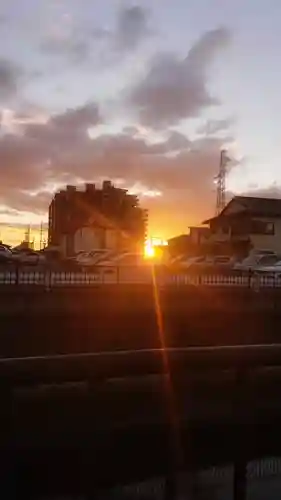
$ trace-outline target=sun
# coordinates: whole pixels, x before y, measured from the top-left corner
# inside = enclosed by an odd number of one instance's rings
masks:
[[[145,259],[146,258],[153,258],[155,255],[155,250],[152,244],[148,241],[147,241],[145,245],[144,252]]]

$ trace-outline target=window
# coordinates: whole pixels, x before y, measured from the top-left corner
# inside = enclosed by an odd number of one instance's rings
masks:
[[[266,234],[274,235],[274,223],[270,222],[268,223],[266,223]]]
[[[261,220],[252,220],[250,226],[250,233],[253,234],[272,235],[274,235],[274,223]]]

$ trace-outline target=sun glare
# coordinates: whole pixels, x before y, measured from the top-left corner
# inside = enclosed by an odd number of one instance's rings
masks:
[[[155,255],[155,250],[151,242],[147,241],[145,245],[144,252],[145,257],[148,258],[153,258]]]

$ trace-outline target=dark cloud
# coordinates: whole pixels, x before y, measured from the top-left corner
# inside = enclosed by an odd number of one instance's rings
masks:
[[[20,212],[31,212],[37,215],[42,215],[46,213],[52,196],[50,192],[42,191],[35,195],[28,193],[30,192],[18,190],[18,192],[12,191],[10,194],[9,201],[10,205],[14,207],[12,215],[20,214]]]
[[[87,127],[96,123],[100,120],[98,109],[92,104],[54,116],[45,124],[25,124],[21,135],[5,135],[0,138],[0,205],[6,205],[13,209],[42,213],[46,212],[50,196],[46,189],[47,184],[58,182],[77,182],[77,180],[96,180],[101,178],[124,179],[125,186],[142,185],[149,190],[162,192],[163,196],[151,200],[145,199],[143,203],[153,208],[152,218],[156,217],[162,212],[166,214],[169,220],[173,217],[181,217],[180,213],[186,212],[186,218],[190,220],[190,214],[195,213],[199,219],[208,216],[214,195],[213,178],[217,172],[220,150],[225,143],[221,138],[205,137],[192,141],[178,131],[171,131],[166,140],[156,143],[151,143],[135,134],[135,130],[131,129],[119,134],[111,135],[101,135],[91,141],[86,132]]]
[[[11,61],[4,59],[0,59],[0,99],[8,99],[12,97],[17,93],[20,82],[22,76],[22,72],[20,68],[15,64]]]
[[[50,124],[56,127],[75,131],[99,124],[102,121],[99,109],[96,103],[91,102],[84,105],[74,109],[68,109],[65,113],[53,116],[49,123]]]
[[[79,143],[79,145],[83,144],[88,139],[87,134],[87,129],[101,122],[101,118],[98,106],[94,103],[88,103],[75,109],[70,109],[63,113],[58,115],[53,115],[46,124],[32,124],[25,127],[25,137],[31,138],[36,141],[51,152],[59,150],[70,148]]]
[[[217,174],[221,149],[226,143],[221,139],[209,138],[191,141],[182,137],[173,135],[164,142],[157,144],[148,144],[143,140],[134,138],[130,136],[100,136],[78,155],[72,154],[59,163],[63,172],[71,172],[82,179],[115,178],[124,178],[126,186],[133,186],[138,183],[150,191],[161,192],[163,196],[142,199],[143,205],[151,209],[150,218],[151,222],[163,219],[162,226],[167,227],[170,232],[174,222],[177,226],[184,218],[187,222],[199,223],[213,212],[215,204],[215,190],[214,179]],[[166,154],[173,151],[173,155]],[[179,151],[180,144],[183,148]]]
[[[187,137],[183,134],[177,131],[173,131],[167,141],[167,152],[176,150],[180,150],[185,149],[190,147],[191,143]]]
[[[49,175],[47,166],[48,150],[36,141],[27,137],[9,134],[11,135],[5,135],[0,138],[0,205],[6,205],[12,209],[37,212],[38,208],[36,197],[29,193],[35,191],[47,181]]]
[[[18,136],[10,134],[6,134],[0,138],[0,192],[4,193],[10,189],[32,189],[37,187],[42,181],[42,177],[39,169],[36,168],[36,165],[44,161],[46,153],[46,149],[44,149],[40,143],[30,138],[23,136]]]
[[[203,125],[198,128],[198,133],[206,135],[211,135],[216,134],[219,132],[223,132],[229,129],[229,127],[235,122],[234,118],[226,118],[224,119],[210,120],[206,121]]]
[[[224,30],[216,30],[205,35],[192,48],[186,58],[182,60],[170,55],[157,56],[152,63],[145,79],[134,87],[130,94],[129,103],[139,112],[142,123],[157,127],[166,127],[164,139],[156,143],[142,137],[138,127],[126,127],[120,134],[103,134],[91,140],[86,129],[102,123],[98,105],[92,103],[51,116],[46,123],[31,123],[29,110],[22,110],[21,123],[17,134],[0,135],[0,203],[14,210],[31,211],[42,214],[46,212],[50,196],[47,187],[55,183],[65,183],[104,178],[123,179],[126,187],[140,185],[153,192],[161,192],[162,196],[151,199],[145,198],[142,203],[151,209],[151,220],[164,217],[163,222],[167,228],[173,219],[190,221],[194,215],[198,222],[212,214],[215,197],[213,180],[218,170],[220,150],[230,138],[216,138],[206,128],[200,139],[191,140],[182,133],[169,127],[184,118],[195,116],[204,108],[217,102],[207,91],[207,69],[216,51],[227,43],[228,33]],[[146,34],[147,21],[140,8],[134,8],[119,16],[117,34],[122,25],[123,37],[118,49],[136,48]]]
[[[0,204],[9,206],[19,210],[28,210],[39,211],[46,208],[47,194],[35,196],[29,193],[42,189],[47,182],[56,180],[56,174],[60,175],[59,165],[60,159],[68,155],[68,152],[82,151],[90,141],[87,134],[87,128],[96,124],[101,120],[98,108],[94,103],[89,103],[76,109],[68,110],[64,114],[52,116],[46,124],[28,124],[23,127],[23,134],[7,134],[0,136]],[[65,173],[61,172],[62,178]]]
[[[118,16],[116,30],[114,37],[116,44],[117,48],[123,50],[132,50],[136,49],[143,40],[145,38],[151,33],[148,26],[148,20],[149,18],[148,13],[145,9],[140,6],[136,5],[136,6],[127,7],[120,10]]]
[[[159,54],[153,58],[147,73],[142,81],[138,82],[128,93],[127,104],[134,107],[138,113],[141,122],[145,125],[163,128],[177,123],[183,119],[197,116],[206,107],[218,104],[217,99],[210,95],[207,86],[207,71],[216,53],[228,44],[230,35],[226,29],[220,28],[204,34],[194,45],[190,50],[186,58],[181,59],[171,54]]]

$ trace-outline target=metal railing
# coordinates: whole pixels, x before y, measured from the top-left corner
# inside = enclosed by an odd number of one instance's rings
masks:
[[[78,286],[89,287],[98,285],[131,284],[150,284],[156,281],[159,286],[167,286],[171,285],[178,286],[186,285],[193,286],[223,287],[234,288],[252,288],[257,290],[261,288],[281,288],[281,276],[272,274],[238,273],[211,274],[179,273],[164,272],[160,270],[154,273],[148,271],[144,272],[138,268],[114,268],[101,268],[89,272],[75,271],[55,271],[49,270],[39,271],[35,270],[27,271],[18,270],[0,271],[0,286],[40,286],[48,289],[58,287],[69,286],[73,287]]]
[[[193,372],[201,372],[205,373],[230,369],[241,372],[247,371],[263,367],[281,367],[281,344],[257,344],[255,345],[239,345],[175,348],[131,350],[110,352],[105,352],[28,357],[0,359],[0,376],[1,384],[7,384],[12,386],[17,383],[25,384],[44,383],[58,383],[63,381],[98,380],[121,377],[130,377],[156,375],[163,375],[171,372],[179,374]]]
[[[169,384],[165,386],[176,395],[179,387],[183,385],[184,380],[190,381],[195,373],[203,375],[207,381],[212,373],[233,372],[236,391],[233,395],[233,421],[237,414],[237,406],[250,405],[242,394],[249,379],[256,380],[256,373],[260,377],[269,370],[276,369],[281,381],[281,344],[268,345],[224,346],[219,347],[172,349],[163,349],[72,355],[61,355],[45,357],[0,359],[0,385],[2,433],[6,431],[4,424],[10,426],[10,412],[14,412],[13,396],[19,387],[47,386],[49,385],[88,381],[93,394],[98,393],[106,380],[113,380],[121,384],[121,393],[124,393],[124,380],[131,380],[136,377],[144,383],[149,384],[148,375],[168,376]],[[249,448],[235,428],[233,442],[241,440],[239,454],[233,455],[234,469],[233,487],[234,491],[234,500],[242,500],[246,499],[247,461],[253,459],[249,452]],[[128,442],[148,444],[150,434],[148,422],[142,426],[132,427],[128,436],[124,427],[122,436],[124,436],[124,452],[127,456],[127,468],[129,465]],[[166,498],[176,499],[178,464],[177,459],[171,458],[171,464],[162,473],[167,477],[164,487]],[[108,479],[111,472],[117,481],[124,481],[125,476],[119,477],[119,465],[110,459],[110,454],[114,455],[115,437],[111,432],[112,448],[107,441],[101,446],[106,447],[109,462],[104,473]],[[208,440],[205,451],[201,448],[200,455],[204,458],[205,464],[210,460],[216,460],[212,454],[224,459],[220,450],[211,449]],[[148,471],[149,467],[135,455],[132,461],[141,477],[140,464]],[[181,419],[181,426],[187,424],[189,439],[193,430],[188,427],[189,410]],[[102,469],[97,464],[91,471],[92,482]],[[4,453],[9,449],[13,450],[16,442],[13,435],[11,445],[6,443]],[[95,427],[97,423],[93,420],[90,432],[97,436],[99,430]],[[20,445],[25,460],[30,452]],[[91,396],[96,413],[98,399]],[[144,413],[149,415],[150,407],[148,401]],[[184,391],[187,395],[192,386],[187,385]],[[129,483],[133,467],[127,471]],[[36,408],[36,402],[32,401],[31,412]],[[39,406],[42,406],[42,394],[39,398]],[[65,419],[70,420],[72,414],[67,414]],[[22,422],[21,412],[16,417]],[[110,413],[110,406],[106,405],[105,409]],[[111,404],[119,403],[116,397]],[[155,467],[159,473],[158,463],[154,463]],[[12,482],[16,484],[14,472]],[[157,433],[157,426],[151,429]],[[92,441],[89,434],[91,446],[95,446]],[[201,447],[205,441],[200,438]],[[231,451],[225,460],[229,461]],[[154,421],[154,416],[151,412],[150,417]],[[170,452],[173,456],[173,443]],[[174,424],[171,420],[171,431]],[[40,431],[46,433],[47,428]],[[190,465],[190,457],[186,460]],[[257,449],[254,455],[257,459]],[[149,462],[148,456],[144,462]],[[160,434],[159,446],[162,439]],[[262,401],[263,394],[259,396]],[[216,433],[216,429],[210,433]],[[264,451],[264,445],[260,448]],[[17,455],[19,451],[13,451]],[[141,389],[142,385],[137,386]]]

